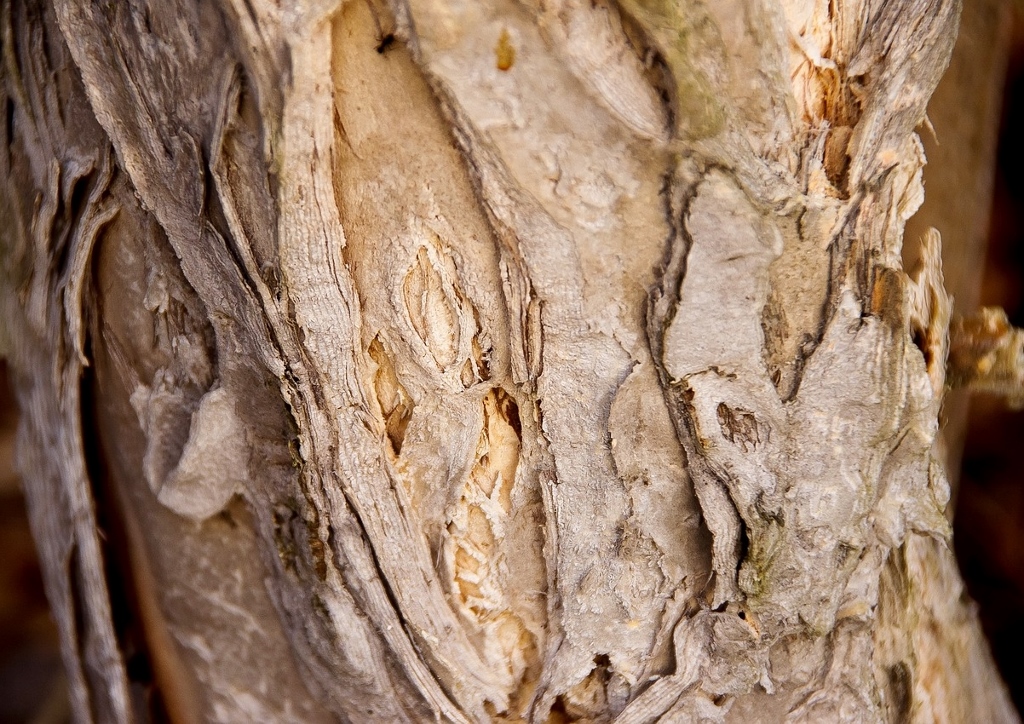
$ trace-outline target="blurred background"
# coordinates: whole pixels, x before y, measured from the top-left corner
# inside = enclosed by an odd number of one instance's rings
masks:
[[[954,521],[954,544],[960,568],[972,597],[980,607],[980,617],[995,657],[1019,711],[1024,713],[1024,662],[1020,661],[1024,645],[1024,411],[1009,410],[1003,400],[975,394],[970,401]],[[1024,327],[1024,27],[1019,6],[1014,21],[1002,107],[1002,119],[996,155],[996,172],[987,251],[980,293],[982,306],[1003,306],[1015,326]]]
[[[62,724],[70,720],[61,667],[56,628],[50,617],[18,478],[13,469],[17,412],[14,400],[8,385],[6,365],[0,360],[0,724]]]
[[[947,409],[947,428],[965,441],[961,457],[955,449],[950,458],[959,469],[959,487],[955,497],[954,543],[961,570],[978,609],[995,657],[1019,711],[1024,711],[1024,665],[1020,661],[1024,645],[1024,411],[1011,411],[1002,400],[975,394],[967,406],[962,395],[954,396]],[[989,240],[984,263],[974,244],[945,258],[947,283],[957,296],[959,309],[980,305],[1004,307],[1014,325],[1024,327],[1024,31],[1019,2],[1016,14],[1008,11],[1005,3],[988,0],[969,2],[964,23],[976,22],[982,35],[998,25],[1001,49],[982,42],[963,66],[965,72],[998,73],[998,65],[1007,65],[1006,82],[987,101],[992,113],[1001,115],[991,208],[969,210],[972,194],[957,182],[926,177],[927,204],[984,227],[971,233]],[[6,367],[0,359],[0,724],[62,724],[70,721],[55,627],[50,619],[20,488],[13,466],[17,409],[7,382]],[[956,103],[986,102],[956,95],[978,85],[966,75],[950,85],[943,103],[953,114],[930,111],[939,142],[923,133],[932,168],[963,166],[968,156],[989,157],[984,134],[968,142],[942,140],[965,133],[957,126]],[[929,218],[949,241],[948,226]],[[975,195],[983,198],[989,194],[987,178]],[[908,239],[918,230],[913,221],[908,227]]]

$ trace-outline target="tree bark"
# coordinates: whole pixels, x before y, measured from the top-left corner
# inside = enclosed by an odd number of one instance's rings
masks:
[[[909,277],[901,263],[904,224],[921,203],[924,154],[916,130],[950,56],[960,12],[957,0],[771,2],[334,0],[279,5],[265,0],[8,3],[2,5],[6,109],[2,306],[6,349],[23,414],[18,453],[78,720],[271,721],[788,721],[1016,721],[961,583],[949,544],[947,476],[933,450],[943,395],[951,302],[943,286],[938,231],[923,235],[920,270]]]

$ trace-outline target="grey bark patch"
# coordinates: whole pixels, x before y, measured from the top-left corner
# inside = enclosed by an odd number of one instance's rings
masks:
[[[233,495],[242,491],[247,477],[249,449],[244,426],[235,409],[236,400],[225,389],[217,387],[203,396],[193,417],[189,437],[175,469],[169,473],[158,493],[159,501],[179,514],[198,520],[204,520],[224,509]]]
[[[921,195],[913,130],[952,36],[956,2],[909,0],[866,13],[863,3],[809,3],[804,13],[730,0],[696,6],[626,2],[628,31],[609,4],[426,1],[284,5],[264,0],[99,6],[67,0],[58,4],[71,54],[102,128],[116,147],[126,210],[152,209],[213,331],[182,351],[216,350],[187,393],[175,368],[153,428],[168,427],[153,475],[177,507],[223,499],[229,486],[210,443],[240,425],[249,448],[243,497],[199,526],[138,494],[141,545],[189,601],[211,601],[199,625],[177,619],[170,627],[213,705],[191,719],[314,720],[333,714],[352,721],[547,719],[552,709],[592,719],[726,721],[750,697],[766,697],[793,722],[882,717],[890,664],[933,673],[977,711],[1003,712],[1004,698],[977,677],[989,670],[942,537],[943,478],[930,456],[942,386],[933,377],[944,331],[929,312],[941,282],[911,286],[898,263],[903,221]],[[10,184],[20,279],[2,294],[32,415],[24,448],[55,601],[66,601],[67,573],[57,567],[74,544],[88,585],[79,586],[90,631],[109,629],[76,421],[84,290],[75,279],[90,254],[87,225],[62,257],[64,211],[89,154],[52,153],[49,141],[71,148],[60,128],[60,85],[23,47],[16,64],[42,93],[5,85],[18,104],[14,134],[31,148],[31,184]],[[115,640],[101,636],[95,658],[69,652],[77,701],[88,701],[84,669],[98,671],[116,706],[125,688]],[[145,443],[125,394],[110,436],[137,439],[120,475],[142,482]],[[892,546],[906,547],[910,584],[893,606],[879,574]],[[370,346],[378,338],[395,373],[386,385]],[[156,365],[120,382],[158,390]],[[516,60],[494,64],[494,39],[506,36]],[[674,97],[676,136],[667,137],[663,94]],[[204,534],[251,533],[223,550]],[[239,423],[224,420],[220,390],[234,397]],[[925,350],[926,361],[907,332],[915,314]],[[206,576],[198,588],[178,588],[189,573]],[[29,123],[54,118],[32,139]],[[669,269],[658,279],[667,240]]]

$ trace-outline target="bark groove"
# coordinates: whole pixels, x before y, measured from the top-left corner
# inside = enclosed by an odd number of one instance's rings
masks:
[[[937,231],[923,240],[923,269],[912,278],[902,268],[903,227],[923,199],[918,127],[953,46],[960,5],[954,0],[791,2],[327,0],[298,4],[253,0],[44,4],[10,0],[3,5],[6,106],[2,308],[11,325],[4,338],[22,403],[21,463],[79,720],[135,721],[163,703],[174,720],[285,721],[1017,721],[998,681],[948,548],[948,482],[932,451],[943,393],[951,304],[943,286]],[[94,485],[110,487],[99,513],[124,527],[144,642],[132,644],[112,612]],[[95,426],[108,480],[89,482],[82,426]],[[154,681],[132,681],[124,662],[134,644],[152,661]]]

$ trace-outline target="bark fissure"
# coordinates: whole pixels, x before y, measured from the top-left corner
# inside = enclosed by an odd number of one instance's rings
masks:
[[[76,705],[82,720],[130,721],[126,652],[119,651],[87,480],[103,474],[123,516],[133,584],[159,691],[177,693],[167,710],[181,719],[272,721],[713,721],[928,720],[943,692],[961,692],[974,719],[1011,721],[1003,694],[977,684],[989,666],[945,543],[946,480],[931,453],[944,381],[950,302],[943,288],[937,232],[925,238],[923,272],[910,279],[899,261],[904,222],[920,202],[922,151],[914,131],[950,50],[959,5],[951,0],[832,4],[764,3],[408,0],[282,5],[266,0],[100,6],[57,0],[55,18],[14,0],[4,5],[5,171],[26,185],[7,185],[2,302],[15,324],[11,365],[23,383],[25,467]],[[110,470],[85,467],[80,388],[84,364],[95,364],[97,438]],[[41,501],[61,493],[71,511],[49,511]],[[61,461],[46,456],[47,440],[59,442]]]

